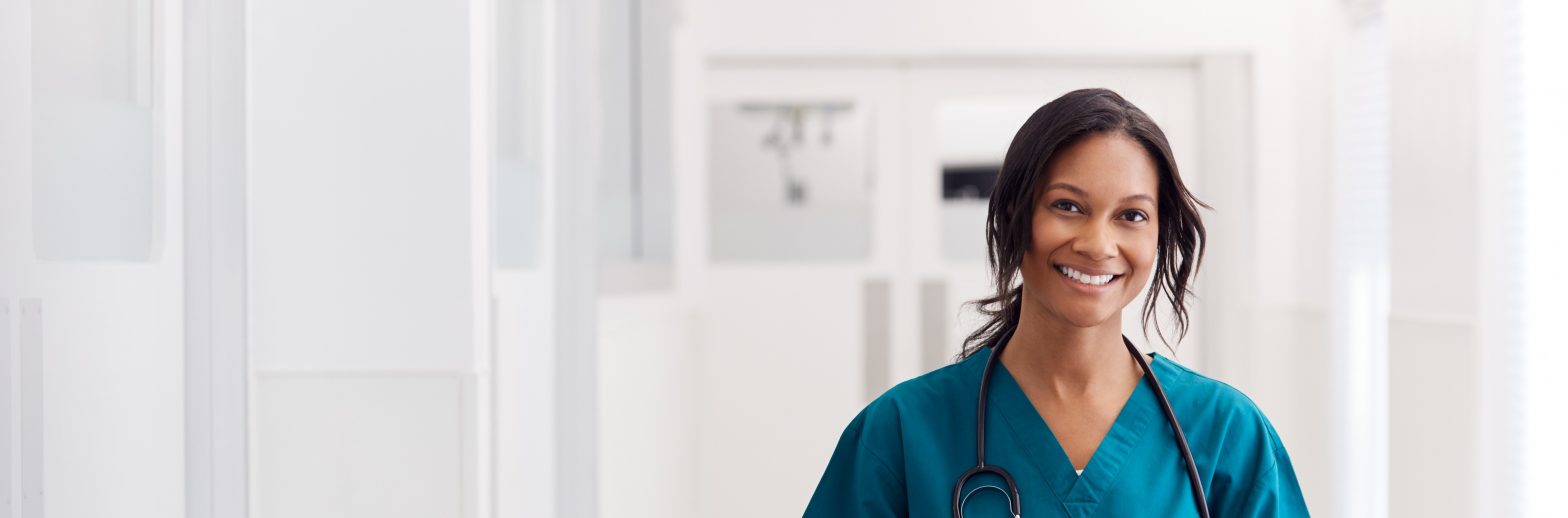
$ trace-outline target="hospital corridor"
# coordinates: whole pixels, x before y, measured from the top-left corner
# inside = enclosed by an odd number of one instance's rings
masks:
[[[1546,0],[0,0],[0,518],[682,518],[832,516],[1568,517],[1568,223],[1568,3]]]

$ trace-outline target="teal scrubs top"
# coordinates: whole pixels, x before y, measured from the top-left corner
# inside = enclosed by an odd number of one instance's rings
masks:
[[[1186,471],[1174,434],[1147,379],[1140,381],[1080,476],[1050,430],[1004,365],[999,362],[993,372],[987,420],[987,463],[1007,469],[1018,486],[1023,517],[1175,517],[1198,516]],[[897,385],[869,404],[845,429],[804,515],[810,517],[950,517],[953,485],[961,474],[975,465],[976,408],[980,378],[991,349],[987,346],[964,360]],[[1274,428],[1251,400],[1233,387],[1198,374],[1157,353],[1151,364],[1186,435],[1214,517],[1308,517],[1305,502],[1288,455]],[[965,505],[965,517],[1009,516],[1005,493],[988,489],[974,492]],[[986,485],[1006,486],[1000,478],[988,474],[971,478],[963,492]]]

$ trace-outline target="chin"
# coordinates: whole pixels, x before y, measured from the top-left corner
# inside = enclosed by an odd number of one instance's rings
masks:
[[[1094,309],[1085,309],[1083,310],[1068,310],[1061,313],[1062,318],[1074,326],[1087,328],[1101,325],[1108,321],[1120,311],[1109,311]]]

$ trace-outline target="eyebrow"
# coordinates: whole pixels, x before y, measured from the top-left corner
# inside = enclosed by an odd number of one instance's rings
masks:
[[[1046,191],[1054,189],[1061,189],[1066,190],[1085,198],[1089,197],[1088,193],[1079,187],[1063,182],[1057,182],[1051,184],[1046,187]],[[1136,199],[1141,199],[1147,201],[1152,204],[1156,204],[1154,198],[1146,194],[1139,194],[1125,196],[1119,201],[1124,203]]]

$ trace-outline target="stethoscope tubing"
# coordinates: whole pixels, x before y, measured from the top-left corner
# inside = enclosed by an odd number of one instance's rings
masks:
[[[1002,478],[1008,487],[1007,491],[1009,510],[1015,518],[1021,517],[1021,498],[1014,479],[1004,468],[985,463],[986,415],[991,375],[1004,348],[1016,327],[1009,327],[991,346],[992,350],[981,376],[981,385],[978,396],[976,451],[976,465],[965,471],[955,483],[952,496],[952,513],[955,518],[963,518],[963,506],[969,496],[962,493],[965,484],[969,479],[982,473],[992,473]],[[1124,344],[1143,370],[1144,378],[1148,380],[1160,404],[1162,411],[1173,430],[1179,450],[1182,456],[1200,517],[1206,518],[1210,516],[1200,475],[1182,429],[1161,385],[1149,365],[1128,338],[1123,334]]]

